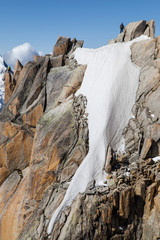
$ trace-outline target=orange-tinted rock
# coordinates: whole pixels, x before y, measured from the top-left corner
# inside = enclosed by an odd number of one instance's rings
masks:
[[[32,110],[31,110],[27,113],[24,114],[22,118],[24,123],[24,124],[28,124],[28,125],[36,127],[36,125],[38,122],[40,118],[43,114],[43,108],[42,104],[41,104],[37,106]]]
[[[3,166],[1,167],[0,168],[0,186],[2,184],[9,175],[9,171],[6,166],[1,165]],[[1,150],[0,153],[1,155]]]
[[[19,60],[17,60],[14,70],[14,78],[16,82],[17,82],[20,74],[23,67]]]
[[[14,136],[20,131],[21,127],[20,125],[10,122],[5,122],[4,125],[4,129],[3,134],[5,137],[12,138]]]
[[[8,102],[8,101],[12,95],[13,92],[15,87],[15,83],[14,83],[12,74],[11,73],[6,71],[5,74],[5,96],[4,103]]]
[[[10,111],[11,112],[15,115],[16,115],[18,111],[20,106],[20,102],[17,96],[11,103],[8,107],[8,108]]]
[[[33,55],[33,58],[35,62],[39,63],[43,63],[44,62],[46,57],[45,56]]]
[[[159,227],[160,219],[160,182],[156,183],[154,183],[150,186],[148,187],[147,192],[145,203],[143,219],[143,231],[142,240],[149,240],[158,239],[160,236],[160,225]]]
[[[43,193],[46,188],[52,183],[56,180],[56,174],[59,168],[60,163],[65,157],[75,143],[77,139],[77,134],[74,128],[74,123],[75,125],[74,119],[73,108],[72,103],[73,105],[73,99],[67,102],[60,105],[56,108],[49,111],[42,117],[37,127],[36,135],[35,135],[33,148],[31,160],[31,174],[32,186],[31,193],[32,197],[37,199],[41,199]]]
[[[0,187],[0,216],[4,208],[14,193],[17,188],[20,181],[20,177],[17,172],[17,171],[13,172]]]
[[[57,56],[66,54],[67,52],[70,40],[70,38],[63,37],[59,36],[53,50],[53,56]]]
[[[112,163],[113,159],[111,158],[113,158],[112,154],[112,150],[110,146],[109,146],[106,154],[106,158],[105,162],[104,169],[106,172],[106,173],[110,173],[112,169]]]
[[[134,200],[134,193],[132,188],[128,187],[128,188],[124,190],[120,193],[119,206],[119,215],[124,218],[127,219],[130,213],[131,213],[132,207],[132,203]]]
[[[6,177],[16,169],[20,169],[21,170],[28,166],[29,164],[31,153],[33,141],[33,138],[27,130],[23,130],[21,129],[22,127],[16,124],[15,124],[7,122],[2,124],[1,125],[1,129],[4,125],[2,140],[0,147],[0,167],[1,165],[0,172],[1,170],[0,180],[1,184],[6,178]]]
[[[8,200],[8,202],[6,202],[6,208],[4,208],[2,213],[0,217],[0,224],[1,228],[0,233],[0,239],[6,240],[10,239],[11,240],[17,240],[19,235],[24,227],[29,218],[33,213],[33,212],[36,207],[36,201],[28,199],[28,190],[31,186],[30,187],[28,180],[27,182],[27,177],[29,172],[28,168],[23,171],[23,177],[20,183],[18,183],[18,177],[15,178],[15,183],[11,183],[9,179],[4,183],[5,187],[9,189],[12,185],[13,188],[10,193],[6,193],[6,197]],[[13,176],[11,176],[12,181],[13,180]],[[3,190],[3,185],[1,190],[2,192]],[[13,189],[15,190],[13,193]],[[3,200],[2,203],[3,205]]]

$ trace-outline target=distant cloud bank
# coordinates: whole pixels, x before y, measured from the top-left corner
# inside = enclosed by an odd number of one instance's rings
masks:
[[[24,65],[29,61],[33,60],[33,55],[43,55],[43,53],[41,52],[35,51],[37,50],[33,48],[30,44],[31,43],[25,43],[23,44],[13,48],[12,50],[7,52],[4,56],[4,59],[7,64],[13,69],[17,61],[17,58],[22,64],[23,65]]]

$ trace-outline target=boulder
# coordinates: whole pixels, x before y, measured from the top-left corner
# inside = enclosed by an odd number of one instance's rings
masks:
[[[123,32],[121,33],[120,33],[116,39],[116,42],[122,42],[120,43],[124,42],[124,35],[125,37],[124,32]]]
[[[70,38],[63,37],[59,36],[55,45],[53,49],[53,56],[65,55],[67,52],[69,46]]]
[[[143,21],[134,22],[130,23],[125,27],[124,32],[124,42],[130,41],[140,36],[145,32],[147,25],[146,26],[146,21],[142,20]]]
[[[77,48],[82,48],[83,46],[84,41],[83,40],[79,41],[81,40],[76,40],[76,38],[74,38],[71,42],[70,38],[62,37],[61,36],[59,37],[58,38],[53,50],[53,54],[51,55],[56,56],[63,55],[67,54],[68,58],[76,49]]]
[[[144,33],[144,35],[148,35],[146,36],[153,38],[155,35],[155,21],[153,20],[151,20],[146,23],[147,27]]]
[[[70,42],[67,55],[69,56],[78,48],[82,48],[84,43],[84,41],[82,40],[76,40],[75,38]]]
[[[155,53],[156,39],[147,40],[141,41],[136,43],[136,42],[131,45],[131,49],[132,53],[131,57],[133,62],[140,67],[144,67],[145,66],[150,65],[152,64],[155,57]]]

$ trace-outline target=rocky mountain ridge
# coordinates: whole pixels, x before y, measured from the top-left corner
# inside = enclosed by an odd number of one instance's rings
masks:
[[[45,56],[35,56],[33,62],[29,62],[24,66],[18,61],[15,68],[13,77],[9,72],[5,72],[5,104],[0,115],[0,197],[0,239],[6,240],[63,239],[107,239],[118,240],[136,239],[151,240],[160,238],[160,230],[159,226],[160,220],[160,162],[155,157],[160,156],[160,108],[159,104],[160,92],[160,62],[159,57],[160,37],[154,38],[154,21],[142,21],[134,23],[130,23],[125,29],[124,33],[120,34],[114,42],[124,42],[129,41],[143,34],[149,35],[150,39],[131,44],[131,60],[141,68],[136,100],[132,110],[133,115],[123,132],[126,148],[124,154],[115,151],[109,147],[106,156],[106,163],[104,167],[108,175],[105,186],[96,186],[94,181],[89,183],[85,192],[79,194],[71,206],[66,208],[62,213],[60,218],[55,225],[50,239],[47,233],[47,228],[53,212],[61,202],[64,197],[70,181],[81,163],[88,152],[89,146],[87,113],[85,112],[87,100],[83,95],[75,96],[76,91],[80,88],[87,66],[79,65],[72,56],[73,51],[78,47],[83,47],[83,41],[71,40],[67,38],[59,37],[54,47],[53,54]]]

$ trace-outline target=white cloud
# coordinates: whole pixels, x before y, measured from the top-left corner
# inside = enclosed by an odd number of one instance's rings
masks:
[[[13,48],[11,51],[9,51],[4,55],[4,59],[6,63],[10,66],[12,67],[10,68],[14,68],[15,65],[17,61],[17,58],[22,64],[23,65],[24,65],[29,61],[33,60],[33,55],[43,55],[42,52],[38,52],[29,44],[31,43],[25,43],[23,44]]]

